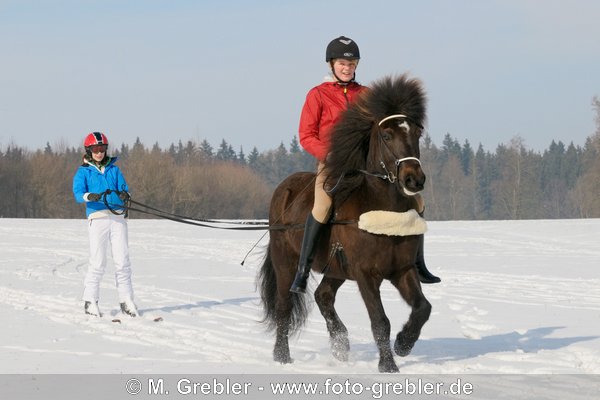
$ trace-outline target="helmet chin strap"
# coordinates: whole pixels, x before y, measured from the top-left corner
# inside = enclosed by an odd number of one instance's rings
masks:
[[[332,74],[336,80],[339,85],[345,86],[355,81],[356,73],[354,73],[353,78],[349,81],[347,81],[347,82],[340,79],[335,73],[333,69],[332,70]]]

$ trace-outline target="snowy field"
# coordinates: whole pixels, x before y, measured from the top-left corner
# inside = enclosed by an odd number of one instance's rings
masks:
[[[351,345],[350,361],[343,363],[331,357],[325,324],[315,305],[303,331],[289,342],[294,363],[284,366],[272,361],[273,338],[259,322],[262,312],[254,281],[263,255],[255,250],[243,266],[239,263],[264,232],[260,231],[228,231],[196,227],[168,221],[130,220],[130,246],[137,303],[143,317],[116,323],[110,321],[119,314],[112,265],[108,267],[101,289],[100,309],[105,313],[103,319],[85,316],[81,299],[88,254],[86,222],[82,220],[0,219],[0,319],[2,323],[0,350],[0,374],[327,374],[334,375],[377,374],[378,357],[366,311],[354,282],[346,282],[337,297],[338,312],[348,328]],[[476,374],[515,375],[525,374],[591,376],[600,382],[600,219],[574,220],[430,222],[426,240],[426,258],[431,271],[443,278],[442,284],[424,286],[424,292],[433,307],[432,314],[410,356],[396,359],[402,375]],[[387,281],[381,289],[386,311],[392,325],[392,340],[408,317],[408,308]],[[320,277],[314,274],[310,284],[314,289]]]

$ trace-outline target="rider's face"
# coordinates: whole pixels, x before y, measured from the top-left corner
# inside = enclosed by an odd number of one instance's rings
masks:
[[[338,79],[344,82],[350,82],[354,77],[355,72],[358,62],[357,60],[335,59],[333,65],[333,70]]]

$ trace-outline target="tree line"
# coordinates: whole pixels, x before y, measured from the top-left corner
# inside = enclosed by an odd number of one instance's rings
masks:
[[[587,139],[583,147],[552,141],[548,149],[541,152],[527,149],[522,138],[516,135],[510,143],[498,145],[494,152],[486,151],[480,144],[475,150],[467,140],[461,144],[448,133],[441,144],[437,146],[427,134],[421,142],[421,162],[427,176],[425,195],[427,219],[435,220],[539,219],[600,217],[600,100],[594,97],[593,104],[596,115],[596,132]],[[238,152],[224,139],[215,149],[207,140],[179,142],[164,149],[157,144],[148,147],[138,139],[134,144],[110,149],[110,154],[120,157],[119,164],[128,182],[135,200],[169,212],[196,218],[267,218],[271,192],[282,179],[296,171],[314,171],[316,161],[300,147],[295,137],[286,147],[282,142],[276,149],[260,152],[255,148],[247,155],[241,148]],[[73,176],[82,159],[82,150],[66,146],[51,147],[48,143],[44,149],[33,151],[12,145],[0,150],[0,218],[84,218],[83,206],[74,202],[71,188]],[[131,218],[149,218],[146,214],[132,213]]]

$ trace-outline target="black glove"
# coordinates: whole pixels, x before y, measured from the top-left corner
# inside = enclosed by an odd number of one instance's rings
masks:
[[[95,202],[100,200],[101,196],[101,194],[95,193],[89,193],[87,197],[87,200],[91,202]]]
[[[121,191],[118,196],[121,201],[126,202],[130,197],[129,193],[125,191]]]

